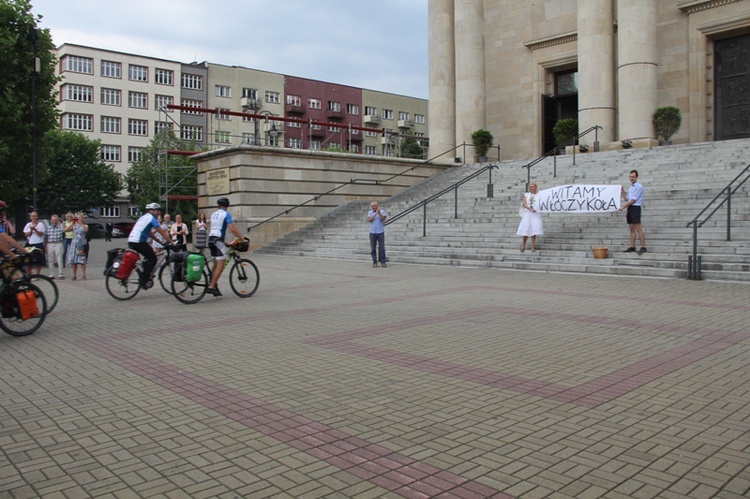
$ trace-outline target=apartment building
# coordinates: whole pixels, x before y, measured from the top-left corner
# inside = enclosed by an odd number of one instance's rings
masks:
[[[370,155],[398,156],[401,141],[406,137],[416,137],[426,149],[427,113],[428,104],[426,100],[241,67],[202,62],[186,63],[67,43],[58,47],[59,96],[60,124],[62,129],[77,131],[101,142],[101,157],[123,176],[159,131],[169,128],[183,140],[211,149],[242,144],[316,150],[337,150]],[[123,218],[136,215],[138,208],[130,205],[126,192],[121,192],[115,207],[100,207],[100,217]],[[181,109],[169,109],[169,104],[180,105]]]

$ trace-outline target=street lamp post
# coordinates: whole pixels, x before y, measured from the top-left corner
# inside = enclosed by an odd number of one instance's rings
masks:
[[[28,37],[31,45],[32,57],[31,96],[32,141],[32,202],[34,210],[38,209],[37,204],[37,121],[36,98],[36,84],[37,76],[41,70],[41,63],[40,58],[36,56],[36,44],[38,37],[38,33],[35,26],[30,26]]]

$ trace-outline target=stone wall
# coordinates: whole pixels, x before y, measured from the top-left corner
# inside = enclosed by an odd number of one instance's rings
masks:
[[[346,202],[354,200],[379,200],[387,198],[444,170],[446,165],[432,165],[416,160],[244,145],[204,153],[195,156],[198,172],[199,209],[209,216],[214,211],[217,198],[227,197],[231,204],[230,210],[239,229],[244,233],[249,227],[265,222],[251,231],[250,238],[252,247],[257,248],[310,223],[321,214]],[[302,203],[306,205],[292,210],[293,207]],[[314,198],[335,189],[331,194]],[[273,216],[279,216],[272,221],[264,222]]]

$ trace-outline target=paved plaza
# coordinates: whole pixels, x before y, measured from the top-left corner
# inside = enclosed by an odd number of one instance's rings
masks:
[[[208,296],[196,305],[183,305],[156,287],[127,302],[117,302],[107,295],[102,274],[105,249],[124,242],[95,242],[87,281],[60,281],[60,303],[39,332],[24,338],[0,335],[0,498],[165,497],[173,498],[584,497],[746,497],[750,490],[750,287],[742,283],[610,277],[392,264],[385,269],[360,261],[257,255],[262,280],[257,295],[245,300],[235,297],[224,280],[221,299]]]

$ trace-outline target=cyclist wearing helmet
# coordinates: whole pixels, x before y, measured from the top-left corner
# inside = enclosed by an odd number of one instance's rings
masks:
[[[213,264],[211,280],[206,292],[215,296],[222,296],[217,286],[218,281],[223,271],[224,263],[228,250],[227,245],[224,240],[228,229],[234,234],[236,238],[241,239],[241,234],[234,224],[231,215],[227,210],[230,203],[227,198],[220,198],[217,200],[218,210],[212,214],[210,221],[210,229],[209,233],[208,244],[211,254],[215,259]]]
[[[144,266],[144,272],[142,278],[146,281],[140,283],[145,290],[153,286],[152,273],[157,263],[157,257],[154,251],[147,241],[153,231],[159,233],[169,244],[173,244],[169,233],[160,226],[157,220],[157,216],[160,212],[161,208],[159,204],[155,203],[151,203],[145,206],[147,213],[140,217],[132,229],[128,239],[128,247],[136,251],[146,259]]]
[[[9,256],[14,257],[17,255],[11,251],[12,247],[23,253],[27,253],[27,250],[10,235],[4,228],[4,224],[0,224],[0,251]],[[4,218],[5,212],[7,205],[4,201],[0,201],[0,218]]]

